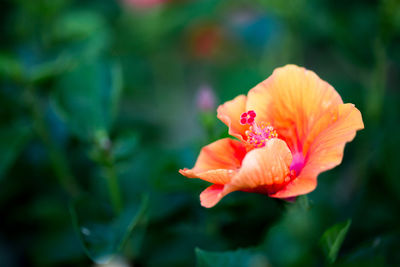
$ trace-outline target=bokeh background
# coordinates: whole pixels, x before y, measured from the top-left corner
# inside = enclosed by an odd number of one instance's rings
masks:
[[[88,266],[110,262],[119,266],[273,266],[324,266],[333,262],[338,266],[400,266],[400,163],[400,103],[400,1],[288,0],[221,1],[211,0],[78,0],[2,0],[0,7],[0,266]],[[200,207],[199,194],[207,186],[207,182],[183,177],[177,172],[179,168],[192,167],[201,147],[227,135],[227,129],[216,117],[216,106],[244,93],[270,75],[274,68],[293,63],[312,70],[335,87],[345,102],[354,103],[362,113],[365,127],[346,148],[342,165],[320,175],[317,190],[291,204],[261,195],[236,192],[223,199],[215,208],[207,209]]]

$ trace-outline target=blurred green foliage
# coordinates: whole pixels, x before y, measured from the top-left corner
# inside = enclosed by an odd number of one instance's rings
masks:
[[[338,266],[396,266],[400,264],[400,230],[399,226],[400,182],[399,88],[400,80],[400,0],[365,1],[318,0],[259,0],[255,1],[173,0],[144,7],[136,4],[141,1],[81,0],[3,0],[1,6],[0,33],[0,266],[84,266],[111,260],[114,264],[142,266],[307,266],[319,266],[332,263]],[[246,92],[271,74],[273,69],[289,63],[298,64],[314,71],[336,88],[345,102],[354,103],[362,111],[365,127],[347,147],[340,167],[320,175],[317,190],[293,203],[286,203],[260,195],[236,192],[211,209],[201,208],[198,197],[206,182],[182,177],[176,170],[192,166],[201,147],[227,134],[227,128],[215,118],[215,109],[200,109],[195,96],[204,85],[213,89],[219,104]],[[353,223],[342,223],[350,218]]]
[[[326,256],[330,263],[331,263],[335,262],[338,253],[347,233],[351,224],[351,220],[347,220],[346,222],[337,224],[325,231],[321,239],[321,244],[325,252]]]

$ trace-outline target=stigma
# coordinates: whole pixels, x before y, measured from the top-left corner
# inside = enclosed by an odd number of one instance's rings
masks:
[[[250,125],[249,129],[245,133],[247,137],[247,143],[251,145],[255,148],[265,147],[266,142],[273,138],[277,138],[278,136],[277,132],[274,130],[273,126],[266,122],[262,122],[258,124],[255,121],[256,115],[255,111],[252,110],[245,112],[241,115],[240,122],[243,125]]]

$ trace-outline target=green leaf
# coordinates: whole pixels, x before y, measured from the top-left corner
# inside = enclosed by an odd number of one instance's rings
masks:
[[[81,65],[74,70],[62,76],[59,81],[57,89],[53,96],[54,103],[57,110],[75,134],[85,140],[90,140],[94,138],[98,132],[108,132],[109,129],[116,114],[122,89],[122,74],[119,65],[102,62],[96,62],[92,63],[86,63]]]
[[[17,80],[20,79],[23,75],[23,67],[21,63],[19,62],[17,58],[11,55],[3,53],[0,53],[0,77],[5,77]]]
[[[116,161],[119,161],[127,159],[132,156],[136,154],[139,145],[140,139],[139,134],[136,132],[124,132],[118,136],[113,144],[113,156]]]
[[[350,219],[345,222],[336,224],[324,232],[324,233],[321,239],[321,245],[327,259],[330,263],[334,263],[336,259],[341,246],[345,238],[351,224],[351,219]]]
[[[132,203],[127,207],[117,216],[115,216],[108,205],[102,204],[97,200],[85,197],[78,200],[70,206],[70,211],[75,229],[78,234],[84,249],[86,253],[95,263],[102,264],[108,263],[113,257],[121,251],[130,236],[136,234],[136,230],[141,228],[142,223],[146,221],[146,217],[148,202],[147,196],[136,202]],[[142,237],[142,231],[138,231],[140,240]]]
[[[7,170],[12,164],[24,147],[29,140],[32,135],[31,128],[27,125],[23,123],[17,123],[9,127],[0,129],[0,179],[2,178]]]
[[[267,257],[261,252],[254,249],[239,249],[235,251],[219,252],[210,252],[206,251],[196,248],[195,252],[196,256],[197,267],[209,267],[213,266],[226,267],[255,267],[268,266],[269,264]]]
[[[74,61],[72,57],[65,54],[63,54],[53,59],[46,61],[36,65],[29,67],[27,73],[25,73],[26,79],[32,83],[36,83],[41,82],[50,78],[57,75],[61,74],[69,69],[74,65]]]
[[[104,17],[97,13],[89,10],[73,10],[59,17],[54,23],[49,31],[49,39],[51,39],[55,47],[59,49],[59,54],[65,54],[70,57],[72,61],[80,62],[80,61],[97,58],[108,48],[112,41],[112,37],[110,29]]]
[[[84,39],[89,37],[101,31],[106,25],[104,19],[98,14],[94,12],[86,10],[75,10],[68,13],[59,18],[53,25],[52,33],[54,38],[58,41],[66,41],[80,39]]]

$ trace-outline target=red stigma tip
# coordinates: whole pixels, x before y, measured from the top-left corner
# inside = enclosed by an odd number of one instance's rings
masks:
[[[241,114],[240,123],[243,125],[247,124],[252,125],[255,121],[256,114],[254,110],[250,110],[247,112],[245,112]]]

